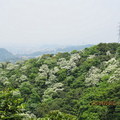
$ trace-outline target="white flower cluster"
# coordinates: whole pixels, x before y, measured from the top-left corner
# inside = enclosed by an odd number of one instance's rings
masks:
[[[106,66],[111,65],[118,64],[117,60],[115,58],[111,58],[110,60],[103,62],[103,65]]]
[[[54,68],[50,70],[46,64],[45,64],[40,67],[38,75],[35,79],[36,82],[38,82],[42,79],[46,79],[45,85],[46,84],[47,85],[51,85],[53,83],[57,82],[57,77],[55,76],[55,72],[56,74],[59,70],[59,68],[58,67],[54,67]]]
[[[44,64],[40,67],[39,72],[39,76],[43,77],[47,77],[50,71],[47,65],[45,64]]]
[[[20,79],[19,77],[20,82],[26,81],[28,79],[26,75],[21,75]]]
[[[64,68],[67,69],[67,64],[68,64],[65,58],[60,58],[58,62],[57,63],[58,66],[59,64],[60,68]]]
[[[18,114],[24,118],[21,120],[38,120],[34,114],[32,113],[27,112],[25,113]]]
[[[64,89],[63,86],[63,84],[61,83],[55,83],[54,85],[49,88],[47,88],[47,91],[46,89],[43,96],[43,100],[44,102],[48,100],[52,99],[53,94],[56,93],[58,92],[56,91],[60,91]]]
[[[111,75],[109,79],[108,82],[113,83],[115,81],[116,81],[120,80],[120,68],[119,68],[115,70],[112,76]]]
[[[10,83],[7,77],[3,76],[0,76],[0,83],[2,83],[4,85],[9,85]]]
[[[86,59],[91,59],[95,58],[95,55],[88,55],[90,56]]]
[[[10,78],[13,80],[15,80],[15,81],[20,83],[28,80],[27,76],[26,75],[22,75],[19,77],[17,77],[16,73],[14,76],[13,74]]]
[[[53,85],[53,88],[55,92],[59,91],[64,90],[63,85],[62,83],[57,83]]]
[[[57,82],[57,77],[53,74],[52,73],[49,77],[48,82],[47,80],[45,84],[47,85],[50,85],[55,82]]]
[[[11,64],[13,63],[8,63],[6,69],[8,70],[12,70],[17,68],[18,66],[19,68],[19,65]]]
[[[39,72],[45,72],[46,70],[46,73],[49,73],[49,69],[47,65],[45,64],[44,64],[40,67]]]
[[[101,73],[101,70],[95,67],[91,67],[91,68],[86,76],[85,82],[87,86],[93,85],[97,85],[95,84],[99,83],[100,79],[105,76],[108,75],[109,76],[110,74],[110,79],[109,77],[108,82],[112,83],[113,82],[119,80],[120,80],[120,73],[119,62],[114,58],[113,58],[108,61],[103,63],[103,65],[105,68]]]
[[[50,72],[54,74],[58,72],[59,70],[59,68],[58,67],[54,67],[52,71]]]
[[[95,85],[97,85],[100,79],[100,74],[101,70],[93,66],[92,68],[91,66],[91,68],[86,76],[85,82],[86,84],[86,86]]]
[[[105,62],[104,61],[105,70],[101,73],[101,77],[105,75],[109,75],[111,72],[115,71],[115,70],[118,66],[118,61],[114,58],[110,59],[109,61]]]
[[[20,70],[22,71],[26,71],[28,67],[29,66],[25,65],[21,67]]]
[[[78,63],[80,59],[80,56],[77,52],[76,54],[72,54],[70,60],[67,61],[65,58],[60,58],[58,62],[57,61],[57,65],[59,65],[62,70],[63,68],[66,69],[71,70],[75,68],[77,63]]]
[[[48,81],[46,81],[46,85],[50,85],[57,82],[58,79],[57,78],[55,75],[55,72],[56,74],[59,70],[59,68],[58,67],[54,67],[54,68],[50,70],[49,75]]]
[[[45,64],[41,66],[39,70],[39,71],[38,75],[39,73],[38,77],[34,78],[37,80],[35,81],[40,81],[40,77],[41,78],[43,77],[47,79],[46,80],[45,84],[50,86],[45,90],[43,97],[43,101],[47,101],[48,99],[52,99],[52,95],[58,91],[59,90],[63,90],[62,86],[64,85],[61,83],[57,83],[57,77],[55,76],[55,72],[56,74],[59,70],[59,68],[58,67],[54,67],[54,68],[50,70],[46,64]]]
[[[4,70],[0,71],[0,76],[6,76],[6,71],[2,71]]]
[[[75,62],[75,63],[79,62],[80,58],[81,58],[79,54],[77,52],[76,54],[72,54],[70,60]]]
[[[107,50],[106,55],[110,56],[111,54],[109,50],[108,52]]]

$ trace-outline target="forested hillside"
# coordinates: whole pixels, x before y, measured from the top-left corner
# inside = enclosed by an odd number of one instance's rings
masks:
[[[120,43],[101,43],[89,48],[85,48],[84,50],[80,51],[73,50],[72,52],[68,53],[69,52],[54,54],[47,54],[37,58],[24,61],[20,61],[14,64],[9,62],[0,63],[0,120],[120,120]]]

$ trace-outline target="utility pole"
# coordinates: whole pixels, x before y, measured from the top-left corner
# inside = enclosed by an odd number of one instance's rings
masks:
[[[118,43],[120,43],[120,24],[119,22],[119,26],[118,37]]]

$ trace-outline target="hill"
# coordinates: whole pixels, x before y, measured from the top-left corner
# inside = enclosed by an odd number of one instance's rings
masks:
[[[0,62],[11,61],[15,61],[13,60],[17,59],[14,55],[5,49],[4,48],[0,48]]]
[[[50,120],[119,120],[120,118],[120,82],[120,43],[100,43],[100,44],[87,48],[81,51],[74,50],[69,53],[67,52],[63,53],[51,54],[47,54],[40,57],[19,62],[15,64],[9,63],[0,63],[0,118],[4,120]]]
[[[73,50],[81,50],[92,46],[94,45],[88,44],[86,45],[72,46],[62,47],[58,48],[60,47],[54,48],[56,47],[49,49],[48,48],[38,51],[34,52],[30,54],[24,54],[21,56],[25,56],[31,58],[37,57],[45,54],[57,54],[59,52],[63,52],[61,53],[66,52],[71,52]]]

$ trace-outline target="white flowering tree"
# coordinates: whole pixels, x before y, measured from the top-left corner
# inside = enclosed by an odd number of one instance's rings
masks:
[[[103,63],[103,67],[105,68],[101,73],[101,77],[108,75],[109,75],[117,69],[119,62],[114,58],[113,58],[108,61]]]
[[[53,69],[51,69],[49,74],[56,74],[60,69],[59,68],[55,66]]]
[[[77,52],[76,54],[72,54],[70,60],[75,62],[75,63],[79,62],[80,58],[81,58],[79,54]]]
[[[120,79],[120,68],[119,68],[115,70],[113,74],[114,75],[111,75],[108,81],[110,83],[114,83],[112,82],[119,81]]]
[[[67,60],[64,58],[60,58],[58,62],[57,61],[57,65],[59,65],[61,69],[63,68],[67,69]]]
[[[76,54],[72,54],[70,60],[67,61],[65,58],[60,58],[58,62],[57,61],[57,65],[59,65],[61,69],[73,70],[76,66],[76,65],[79,61],[81,57],[80,56],[77,52]]]
[[[57,78],[54,74],[50,74],[48,81],[46,81],[46,85],[50,85],[56,82],[57,82]]]
[[[18,66],[19,68],[19,65],[10,63],[8,63],[6,69],[9,70],[13,70],[17,68]]]
[[[108,52],[107,50],[106,55],[110,56],[111,54],[109,50]]]
[[[100,79],[100,74],[101,70],[93,66],[92,66],[87,75],[86,74],[86,79],[85,80],[86,86],[90,86],[93,85],[94,86],[98,84]]]
[[[20,69],[21,72],[24,73],[25,73],[28,68],[28,67],[29,66],[24,64]]]
[[[47,65],[45,64],[44,64],[40,67],[39,72],[39,74],[42,76],[46,76],[47,77],[49,73],[50,70],[49,69]]]
[[[27,76],[25,75],[21,75],[20,79],[19,77],[18,80],[19,82],[23,82],[28,80]]]
[[[55,84],[45,90],[43,97],[43,102],[50,100],[52,100],[52,98],[53,94],[59,92],[57,91],[61,91],[65,88],[63,88],[63,84],[61,83],[55,83]]]
[[[4,85],[6,85],[10,83],[7,77],[3,76],[0,76],[0,82],[1,86]]]
[[[49,77],[49,74],[50,70],[46,64],[44,64],[39,68],[39,72],[36,78],[35,79],[35,83],[36,81],[37,85],[44,86],[46,81],[48,81]]]

